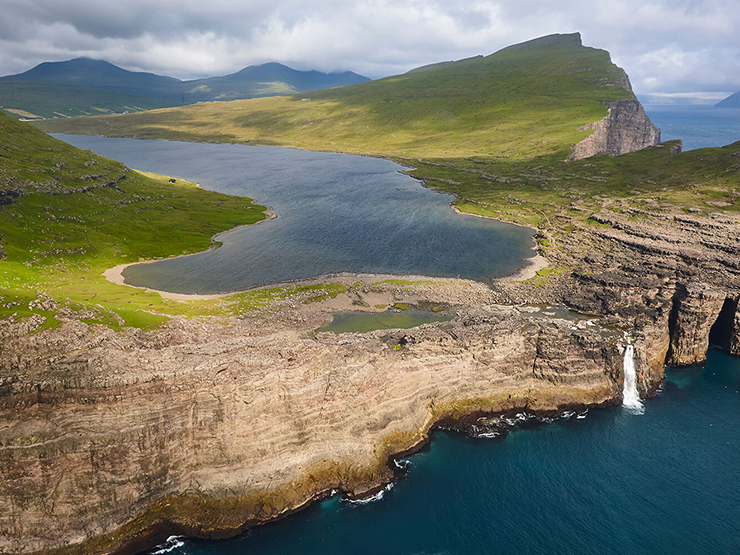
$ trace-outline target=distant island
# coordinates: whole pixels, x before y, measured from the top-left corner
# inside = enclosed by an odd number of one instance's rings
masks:
[[[25,72],[0,78],[0,108],[11,116],[27,119],[34,119],[130,112],[192,104],[197,102],[224,101],[291,94],[367,82],[368,78],[352,72],[326,73],[315,71],[297,71],[277,62],[247,67],[231,75],[185,81],[170,77],[149,73],[128,71],[103,60],[77,58],[69,61],[43,63]]]
[[[740,92],[736,92],[715,105],[716,107],[727,108],[740,108]]]

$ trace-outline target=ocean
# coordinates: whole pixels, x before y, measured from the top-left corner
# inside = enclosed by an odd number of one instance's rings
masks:
[[[390,554],[573,554],[740,553],[740,491],[736,477],[740,462],[740,439],[736,431],[740,418],[740,359],[712,350],[706,363],[688,368],[668,370],[665,385],[655,398],[645,401],[643,413],[621,407],[591,411],[582,419],[574,415],[548,424],[530,424],[502,438],[474,438],[437,431],[427,449],[407,459],[408,473],[379,499],[366,503],[351,503],[336,496],[278,522],[259,527],[233,540],[205,541],[174,538],[153,552],[187,555]]]
[[[695,106],[645,105],[645,110],[652,122],[661,128],[663,141],[678,139],[683,139],[683,150],[693,150],[699,148],[718,146],[724,146],[740,140],[740,109],[726,108],[717,108],[703,105]]]

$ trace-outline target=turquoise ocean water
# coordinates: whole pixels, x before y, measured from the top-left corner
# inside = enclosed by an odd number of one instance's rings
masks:
[[[712,350],[706,364],[668,372],[666,383],[655,399],[647,400],[642,415],[621,407],[590,411],[583,420],[573,417],[513,432],[501,439],[473,439],[458,434],[436,433],[428,449],[409,458],[409,472],[378,500],[364,504],[351,503],[334,496],[282,521],[257,528],[236,539],[217,541],[175,539],[156,550],[183,555],[396,554],[698,554],[740,553],[740,487],[737,476],[740,465],[740,360]]]

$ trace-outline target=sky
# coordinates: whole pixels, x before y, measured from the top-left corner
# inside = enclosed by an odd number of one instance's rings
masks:
[[[445,0],[0,0],[0,75],[19,73],[45,61],[60,61],[82,56],[103,59],[130,70],[145,71],[187,79],[232,73],[249,65],[277,61],[299,70],[340,71],[350,70],[374,78],[397,74],[425,64],[493,53],[501,48],[547,34],[580,32],[585,45],[609,50],[615,63],[627,70],[637,94],[669,99],[692,97],[714,102],[740,89],[740,2],[733,0]]]

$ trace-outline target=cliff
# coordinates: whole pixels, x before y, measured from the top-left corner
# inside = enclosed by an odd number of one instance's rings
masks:
[[[707,211],[696,207],[688,214],[657,197],[647,205],[627,199],[603,199],[602,210],[591,215],[585,224],[573,217],[579,208],[577,202],[560,212],[555,219],[555,224],[540,232],[547,237],[557,234],[557,245],[547,252],[552,263],[574,269],[545,287],[522,284],[513,289],[498,285],[498,301],[523,302],[559,300],[582,312],[608,315],[607,320],[632,323],[634,334],[644,342],[645,366],[640,373],[643,390],[648,390],[662,378],[664,364],[683,366],[705,361],[707,348],[715,347],[740,356],[740,314],[738,310],[740,295],[740,217],[734,212],[722,212],[710,206]],[[557,232],[565,227],[572,228],[566,235]]]
[[[437,421],[455,421],[466,415],[525,412],[555,415],[566,409],[609,403],[619,397],[623,360],[613,330],[490,304],[491,291],[479,284],[452,281],[436,286],[385,287],[385,292],[399,300],[444,299],[460,312],[453,321],[411,329],[352,334],[312,333],[329,319],[322,306],[286,307],[279,312],[218,323],[173,320],[166,328],[151,332],[129,329],[118,333],[70,319],[62,328],[29,335],[26,329],[5,329],[5,348],[0,359],[0,458],[4,479],[0,485],[0,552],[11,554],[42,552],[101,553],[125,546],[144,548],[163,534],[178,533],[220,538],[295,509],[333,488],[357,496],[382,485],[393,478],[387,457],[422,444]],[[378,286],[363,285],[357,294],[377,295]]]
[[[0,550],[4,553],[103,553],[144,548],[172,533],[221,538],[290,512],[333,489],[355,496],[367,493],[394,478],[388,457],[420,446],[437,423],[468,422],[480,427],[482,416],[523,412],[553,416],[565,410],[618,402],[621,394],[623,331],[631,331],[635,345],[639,390],[648,395],[662,382],[664,363],[692,364],[702,360],[710,344],[740,355],[740,263],[740,217],[644,211],[623,200],[609,201],[592,218],[598,227],[560,219],[556,225],[573,227],[548,254],[553,264],[569,264],[574,270],[546,283],[500,280],[490,289],[481,284],[456,280],[377,282],[377,276],[335,277],[348,287],[345,301],[369,311],[374,304],[433,303],[457,310],[456,319],[411,329],[342,334],[316,333],[342,299],[268,307],[264,313],[218,321],[171,320],[165,328],[149,332],[127,328],[119,332],[83,323],[70,312],[62,328],[31,333],[41,321],[3,322],[4,349],[0,357],[0,458],[4,479],[0,487]],[[575,314],[562,320],[531,306],[501,305],[505,302],[553,303],[559,300],[584,313],[603,314],[595,326]]]
[[[611,156],[616,156],[656,145],[660,142],[660,129],[652,123],[637,99],[626,99],[615,102],[606,103],[608,110],[608,115],[601,120],[579,127],[580,131],[591,130],[595,131],[585,139],[575,145],[568,160],[577,160],[600,154],[607,154]]]

